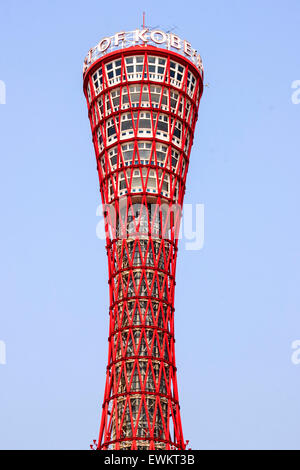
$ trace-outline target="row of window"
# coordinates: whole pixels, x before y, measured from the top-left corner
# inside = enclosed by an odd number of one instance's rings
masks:
[[[135,427],[135,437],[150,437],[150,427],[154,438],[166,439],[164,428],[167,428],[168,414],[168,404],[162,397],[160,400],[160,406],[157,406],[156,399],[155,397],[148,396],[143,399],[143,403],[141,403],[141,398],[130,398],[130,405],[128,400],[118,400],[117,404],[118,412],[118,426],[121,426],[120,434],[122,438],[133,438],[132,425],[132,419]],[[143,440],[138,444],[137,449],[148,449],[150,444],[148,440]],[[129,448],[133,444],[129,441],[125,441],[121,443],[120,448]],[[146,403],[147,413],[146,412],[144,402]],[[160,446],[156,443],[156,447]],[[162,444],[165,448],[165,443]]]
[[[139,301],[133,300],[125,303],[121,302],[115,306],[115,314],[116,316],[115,329],[122,328],[131,325],[143,325],[147,326],[149,325],[156,326],[160,328],[169,328],[169,325],[171,314],[169,307],[165,304],[153,300],[147,301],[140,299]]]
[[[170,336],[159,330],[154,333],[152,329],[148,329],[146,328],[142,334],[141,329],[133,329],[131,333],[129,330],[123,330],[121,336],[119,333],[115,335],[115,349],[117,349],[117,355],[116,360],[120,357],[136,355],[142,356],[146,356],[150,355],[150,349],[152,348],[151,356],[156,357],[163,358],[167,361],[170,360],[168,348],[170,339]],[[123,347],[123,354],[120,346],[121,340]]]
[[[148,238],[150,232],[151,236],[151,241],[156,244],[155,253],[160,245],[161,252],[167,260],[169,255],[173,256],[171,252],[170,243],[171,230],[175,219],[180,221],[181,213],[180,205],[173,205],[171,213],[167,206],[162,205],[158,207],[155,201],[156,197],[153,201],[148,201],[147,205],[136,202],[127,209],[126,205],[121,208],[118,215],[113,223],[114,227],[114,233],[112,238],[119,238],[118,245],[118,253],[120,253],[122,243],[127,239],[126,244],[131,242],[128,241],[133,233],[136,241],[137,230],[139,234],[138,240],[142,241],[145,235]],[[118,271],[120,269],[119,258],[115,257],[114,262],[115,270]],[[117,188],[116,181],[114,177],[114,182],[115,188]],[[172,186],[174,187],[175,180],[173,177]],[[152,309],[157,308],[152,302]],[[167,263],[164,269],[167,269],[168,265]],[[142,306],[140,308],[146,308],[146,305]],[[137,227],[137,219],[139,225]],[[127,249],[130,249],[129,244]]]
[[[170,198],[171,196],[177,202],[179,187],[179,180],[174,178],[170,179],[170,175],[167,173],[164,174],[162,170],[157,171],[153,170],[148,171],[146,167],[141,168],[143,169],[133,170],[127,170],[126,174],[123,171],[119,173],[118,180],[116,175],[109,176],[107,183],[108,187],[108,202],[110,202],[118,196],[122,196],[131,193],[139,193],[146,192],[151,194],[160,195]],[[148,233],[149,231],[148,221],[141,221],[139,228],[139,233]],[[157,223],[157,227],[152,226],[152,231],[159,233],[159,223]],[[131,230],[135,232],[134,224],[132,224]]]
[[[129,186],[132,193],[140,193],[144,191],[155,194],[160,193],[167,197],[171,197],[171,190],[174,185],[175,176],[184,179],[185,173],[187,167],[185,157],[180,158],[181,153],[172,147],[168,152],[168,147],[157,142],[153,150],[151,142],[138,142],[136,146],[131,142],[122,145],[121,147],[116,146],[110,149],[108,153],[102,155],[100,159],[101,169],[103,178],[118,168],[123,168],[130,167],[125,171],[119,171],[118,184],[116,174],[113,175],[115,185],[113,186],[111,176],[108,180],[108,198],[110,202],[117,195],[121,196],[127,194]],[[171,181],[169,173],[165,173],[161,170],[149,169],[148,164],[168,169],[174,173]],[[179,185],[177,180],[173,197],[177,201]],[[129,168],[135,165],[142,165],[136,169]],[[164,182],[161,181],[164,173]],[[148,232],[148,226],[144,229]]]
[[[129,87],[123,85],[120,97],[120,88],[117,88],[107,93],[103,98],[103,95],[98,99],[94,106],[94,111],[92,114],[93,125],[96,125],[99,121],[108,116],[113,112],[117,112],[124,109],[139,107],[144,108],[151,107],[156,108],[171,112],[178,115],[183,118],[188,122],[191,123],[194,115],[194,110],[189,99],[185,98],[185,96],[174,90],[169,90],[161,86],[156,86],[152,85],[148,86],[132,85]],[[103,101],[105,104],[105,110],[104,108]]]
[[[158,297],[167,300],[171,294],[170,292],[171,282],[169,278],[159,272],[155,273],[152,271],[147,271],[143,272],[139,270],[130,272],[130,274],[126,273],[119,277],[119,281],[115,280],[115,290],[118,289],[118,299],[131,297],[142,296]],[[148,330],[150,335],[153,334],[153,329]]]
[[[152,267],[156,266],[160,269],[166,270],[168,268],[169,260],[169,250],[167,247],[164,252],[161,246],[161,243],[157,241],[150,243],[150,241],[146,239],[137,240],[135,241],[128,241],[127,244],[128,253],[126,249],[124,249],[122,257],[122,269],[130,265],[135,266],[148,266]],[[134,221],[135,225],[141,221],[141,218],[137,217]],[[132,223],[133,221],[128,222]],[[147,221],[148,223],[148,216]]]
[[[119,115],[105,121],[105,125],[100,125],[97,132],[98,136],[98,149],[100,153],[104,148],[104,141],[103,136],[106,136],[106,145],[109,145],[118,139],[126,139],[137,136],[153,137],[153,136],[163,140],[170,140],[170,133],[172,136],[172,142],[179,147],[184,146],[184,152],[187,153],[189,147],[190,137],[189,129],[181,123],[179,119],[170,118],[168,115],[161,113],[139,112],[134,112],[132,113],[123,113],[121,116],[121,123],[119,120]]]
[[[180,160],[180,152],[173,148],[168,151],[169,147],[157,142],[152,149],[152,142],[147,142],[139,141],[135,146],[133,142],[124,144],[120,147],[116,146],[110,149],[107,154],[103,154],[100,160],[103,173],[103,176],[118,168],[135,165],[153,165],[168,169],[179,174],[179,176],[183,177],[186,166],[186,161],[184,156]]]
[[[132,361],[127,361],[123,364],[119,365],[115,368],[116,378],[116,382],[120,384],[121,389],[119,389],[119,393],[126,391],[126,382],[128,385],[130,381],[135,382],[131,389],[132,390],[141,390],[141,385],[138,378],[140,372],[143,384],[147,374],[148,376],[145,391],[155,391],[156,387],[155,384],[159,385],[159,389],[160,393],[168,394],[167,393],[166,381],[169,382],[170,373],[168,364],[158,361],[151,362],[151,367],[148,360],[140,360],[138,364]],[[126,372],[126,378],[125,375],[125,370]]]
[[[183,82],[186,72],[186,67],[176,62],[171,60],[169,70],[167,67],[167,59],[155,56],[148,56],[148,66],[144,60],[146,55],[137,55],[135,56],[125,58],[125,66],[123,72],[122,81],[150,80],[155,81],[164,81],[178,88],[182,87]],[[105,68],[106,80],[109,87],[121,82],[122,68],[122,62],[120,58],[102,66]],[[103,70],[101,65],[100,67],[92,76],[94,91],[97,96],[103,89]],[[196,79],[193,73],[188,69],[187,74],[186,92],[192,97],[196,87]],[[90,90],[88,90],[89,98],[90,100]]]

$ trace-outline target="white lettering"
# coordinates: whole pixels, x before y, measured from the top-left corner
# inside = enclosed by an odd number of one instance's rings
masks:
[[[148,40],[145,36],[145,34],[147,34],[149,30],[148,28],[144,29],[142,31],[138,30],[135,31],[135,42],[137,42],[141,41],[145,43],[149,42],[148,41]]]
[[[295,80],[292,84],[292,89],[296,89],[296,90],[292,95],[292,103],[298,105],[296,104],[300,104],[300,80]]]
[[[115,35],[115,39],[114,42],[115,46],[118,46],[120,41],[124,42],[125,38],[125,32],[123,31],[121,32],[120,32]]]
[[[195,231],[193,231],[193,206],[190,204],[185,204],[183,217],[184,221],[184,235],[185,239],[192,241],[190,243],[186,242],[186,250],[191,251],[198,251],[202,249],[204,245],[204,204],[196,204],[196,212]]]
[[[192,54],[192,51],[191,44],[185,40],[184,41],[184,53],[188,55],[189,56],[193,55]]]
[[[171,47],[173,47],[177,49],[181,49],[181,41],[179,37],[173,34],[170,34],[170,43]]]
[[[6,345],[4,341],[0,340],[0,363],[1,365],[5,365],[6,363]]]
[[[197,67],[201,69],[202,72],[203,70],[203,66],[202,59],[200,55],[201,54],[199,54],[196,59],[196,63]]]
[[[111,38],[104,38],[99,42],[98,46],[98,50],[101,52],[104,52],[109,47],[111,42]]]
[[[167,41],[167,37],[166,33],[163,32],[159,30],[154,30],[156,31],[152,31],[150,35],[151,40],[156,43],[161,44]],[[159,36],[160,36],[160,38],[156,37]]]
[[[0,80],[0,104],[6,104],[6,86],[4,81]]]
[[[101,40],[96,47],[91,49],[85,59],[84,64],[84,72],[88,67],[88,65],[92,63],[104,54],[111,45],[118,47],[123,47],[123,43],[127,41],[129,46],[133,46],[136,44],[141,44],[145,45],[149,43],[162,44],[164,48],[170,49],[171,48],[179,51],[183,54],[191,58],[195,65],[203,72],[203,66],[201,57],[188,41],[180,39],[180,37],[172,33],[168,34],[160,30],[156,30],[150,31],[148,27],[141,30],[137,29],[129,32],[121,31],[110,37],[106,37]],[[300,104],[300,80],[293,82],[292,88],[296,89],[292,96],[293,103]]]
[[[300,340],[295,340],[292,344],[292,349],[295,350],[293,354],[292,355],[291,359],[293,364],[295,365],[299,365],[300,363]]]
[[[130,466],[134,469],[137,464],[139,457],[129,456],[118,456],[112,453],[111,456],[108,456],[104,458],[104,464],[109,465],[125,465]]]

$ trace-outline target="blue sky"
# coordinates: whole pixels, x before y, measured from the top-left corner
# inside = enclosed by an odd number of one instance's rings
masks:
[[[185,203],[205,203],[205,243],[202,251],[186,251],[182,242],[178,262],[176,300],[176,348],[180,397],[184,434],[194,449],[299,449],[300,367],[291,363],[292,342],[300,338],[300,303],[299,140],[300,106],[292,103],[292,82],[300,79],[299,35],[300,5],[298,0],[225,0],[174,2],[154,0],[146,11],[146,23],[168,29],[175,25],[177,34],[189,40],[202,55],[207,83],[200,110],[190,165]],[[0,53],[0,79],[6,83],[6,105],[0,105],[1,204],[0,339],[6,343],[7,365],[0,365],[0,449],[85,449],[98,435],[107,356],[108,316],[107,262],[104,243],[96,238],[96,208],[100,201],[96,165],[82,87],[82,64],[87,51],[103,37],[121,30],[131,30],[141,25],[143,6],[137,1],[20,1],[11,0],[1,4]]]

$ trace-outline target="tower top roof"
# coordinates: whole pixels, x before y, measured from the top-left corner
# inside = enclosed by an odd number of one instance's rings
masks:
[[[112,36],[102,38],[97,45],[91,48],[84,60],[83,71],[84,72],[97,60],[103,56],[112,52],[132,47],[147,46],[152,46],[176,52],[192,62],[200,71],[203,75],[203,65],[201,56],[192,46],[187,40],[183,39],[171,32],[165,32],[159,29],[152,29],[148,27],[131,31],[121,31],[116,33]]]

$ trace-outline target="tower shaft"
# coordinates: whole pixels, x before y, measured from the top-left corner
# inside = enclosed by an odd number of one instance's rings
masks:
[[[110,305],[109,318],[109,350],[98,449],[185,449],[182,429],[177,384],[174,338],[174,295],[178,237],[189,159],[199,104],[203,89],[203,73],[192,62],[174,52],[144,45],[115,51],[100,58],[87,69],[84,76],[84,86],[95,149],[106,228],[106,245],[108,261]]]

